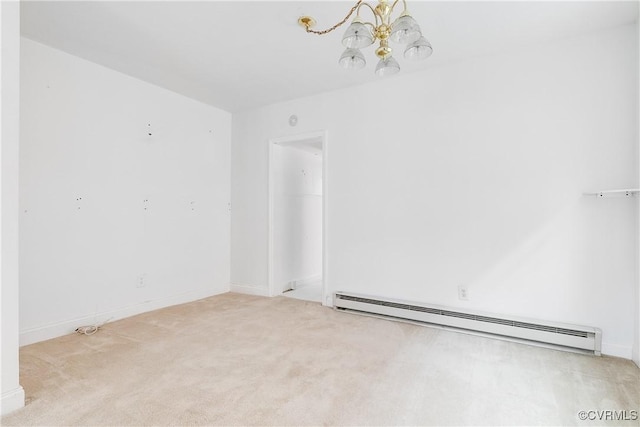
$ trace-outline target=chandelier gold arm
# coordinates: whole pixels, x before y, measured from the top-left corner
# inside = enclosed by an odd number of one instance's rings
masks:
[[[402,0],[403,4],[403,12],[404,14],[407,10],[406,0]],[[391,11],[392,10],[394,9],[396,5],[400,0],[395,0],[391,7]]]
[[[369,25],[371,27],[372,31],[372,33],[374,33],[376,29],[376,25],[372,24],[374,23],[368,22],[364,22],[363,25]]]
[[[387,0],[379,0],[379,3],[376,7],[374,11],[375,15],[380,17],[381,23],[391,26],[391,18],[396,6],[401,0],[395,0],[390,6]],[[401,16],[407,13],[407,9],[406,0],[402,0],[403,6],[403,10],[400,15]]]
[[[315,19],[309,16],[303,16],[298,19],[298,23],[305,28],[306,32],[321,35],[326,34],[336,29],[345,23],[356,10],[362,4],[363,0],[358,0],[356,4],[352,7],[350,11],[343,20],[329,28],[321,31],[310,29],[316,23]]]
[[[367,6],[372,12],[375,19],[375,24],[367,22],[362,22],[372,26],[374,33],[384,34],[387,32],[386,29],[390,29],[392,15],[397,4],[401,0],[395,0],[390,6],[387,0],[379,0],[378,4],[375,8],[368,3],[364,2],[357,7],[357,15],[359,18],[361,6]],[[402,0],[403,4],[403,11],[401,15],[405,14],[407,11],[406,4],[406,0]],[[376,37],[382,39],[386,37]],[[384,29],[380,27],[384,25]]]
[[[363,23],[371,25],[374,30],[381,25],[385,25],[390,26],[390,19],[395,7],[400,0],[395,0],[390,7],[386,0],[381,1],[375,8],[362,0],[358,0],[345,17],[341,21],[329,28],[321,31],[312,29],[316,24],[316,20],[310,16],[301,16],[298,20],[298,24],[305,28],[306,32],[321,35],[329,33],[341,26],[350,18],[353,13],[357,11],[357,15],[359,16],[361,6],[367,6],[373,13],[375,20],[375,24],[367,22]],[[403,14],[407,11],[406,0],[402,0],[403,6]],[[382,31],[384,34],[386,31]]]
[[[357,11],[358,11],[357,15],[359,16],[360,12],[360,8],[363,6],[367,6],[372,12],[374,16],[375,20],[375,25],[371,23],[367,22],[365,22],[365,24],[369,24],[373,26],[374,30],[379,24],[379,19],[381,19],[375,9],[368,3],[363,3],[358,6]]]

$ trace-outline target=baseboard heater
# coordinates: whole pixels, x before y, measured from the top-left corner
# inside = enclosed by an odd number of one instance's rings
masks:
[[[334,305],[337,310],[380,316],[393,319],[441,326],[479,333],[536,344],[557,346],[589,352],[599,356],[601,352],[601,330],[597,328],[518,318],[510,316],[495,315],[448,308],[439,306],[408,302],[341,292],[335,292]]]

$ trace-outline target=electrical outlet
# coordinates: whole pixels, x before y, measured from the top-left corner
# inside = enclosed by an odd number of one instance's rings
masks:
[[[468,289],[467,287],[463,285],[459,285],[458,288],[458,296],[459,300],[469,300],[469,294]]]
[[[140,275],[142,276],[138,276],[137,280],[136,285],[137,288],[141,288],[146,286],[145,278],[144,275]]]

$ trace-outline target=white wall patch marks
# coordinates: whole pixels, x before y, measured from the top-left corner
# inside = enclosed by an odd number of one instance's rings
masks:
[[[229,191],[231,123],[230,114],[24,38],[22,44],[20,213],[21,330],[30,336],[38,336],[33,330],[58,331],[54,326],[102,313],[124,311],[132,306],[149,308],[184,295],[206,296],[229,291]]]

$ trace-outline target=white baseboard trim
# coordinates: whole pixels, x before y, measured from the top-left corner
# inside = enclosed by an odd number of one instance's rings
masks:
[[[230,291],[232,292],[251,295],[263,296],[267,297],[269,296],[269,292],[268,288],[254,286],[231,284],[230,287]]]
[[[24,389],[20,386],[17,388],[9,391],[2,394],[0,398],[0,415],[4,416],[20,408],[24,407],[25,403],[25,394]]]
[[[628,346],[623,346],[615,344],[611,344],[603,342],[602,347],[601,354],[606,355],[613,356],[622,358],[632,360],[632,347]]]
[[[228,289],[218,291],[212,289],[208,290],[193,291],[141,303],[113,310],[98,313],[80,317],[46,325],[30,328],[20,331],[20,346],[23,346],[73,333],[79,326],[99,324],[107,321],[114,321],[162,308],[194,301],[222,293],[226,293]]]

